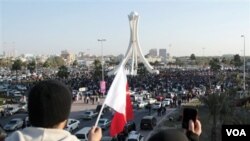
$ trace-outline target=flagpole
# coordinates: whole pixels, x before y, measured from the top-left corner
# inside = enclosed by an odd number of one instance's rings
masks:
[[[98,115],[97,119],[95,123],[95,126],[97,126],[99,121],[104,108],[105,104],[105,101],[102,105],[102,106]]]
[[[95,126],[97,126],[99,121],[105,105],[106,97],[103,103],[99,113],[97,119],[95,123]],[[123,61],[121,65],[118,69],[118,72],[120,70],[123,65],[124,61]],[[113,85],[113,82],[112,83]],[[108,96],[108,95],[107,94],[107,96]]]

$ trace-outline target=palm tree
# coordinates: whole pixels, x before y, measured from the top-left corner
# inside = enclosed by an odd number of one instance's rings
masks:
[[[95,61],[94,59],[93,66],[94,64],[93,76],[95,80],[97,80],[101,78],[102,74],[102,65],[100,60],[96,59]]]
[[[221,69],[221,67],[220,62],[218,58],[212,58],[212,60],[210,60],[209,64],[212,71],[217,72]]]
[[[224,93],[215,93],[213,94],[209,94],[209,95],[205,97],[201,97],[200,99],[202,103],[203,103],[208,107],[210,116],[212,117],[212,121],[211,136],[211,141],[216,141],[217,137],[217,128],[218,123],[223,123],[227,121],[231,118],[233,113],[233,109],[231,105],[231,103],[228,96]]]
[[[16,59],[12,65],[11,71],[12,70],[16,72],[16,81],[17,79],[17,74],[19,70],[21,70],[23,62],[22,64],[22,61],[20,59],[17,59],[17,61]]]
[[[64,66],[60,66],[59,68],[59,72],[58,70],[57,76],[61,78],[68,78],[69,74],[68,68],[67,67],[63,65]]]
[[[27,68],[32,74],[34,72],[36,68],[36,64],[35,60],[33,60],[27,64]]]

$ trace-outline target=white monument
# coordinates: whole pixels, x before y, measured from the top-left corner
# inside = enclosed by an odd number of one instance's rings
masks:
[[[138,63],[138,59],[143,63],[147,70],[151,73],[157,73],[158,75],[159,71],[158,70],[154,70],[153,68],[148,62],[145,58],[141,50],[139,42],[138,33],[138,22],[139,16],[137,12],[131,12],[130,15],[128,15],[130,27],[130,40],[128,48],[125,56],[121,63],[112,71],[107,74],[110,75],[115,74],[117,70],[121,65],[124,65],[129,64],[126,66],[127,72],[130,75],[137,75]]]

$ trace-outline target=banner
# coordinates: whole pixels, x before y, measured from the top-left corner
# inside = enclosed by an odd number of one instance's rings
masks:
[[[107,93],[106,92],[106,82],[105,81],[101,81],[100,84],[100,92],[103,94]]]

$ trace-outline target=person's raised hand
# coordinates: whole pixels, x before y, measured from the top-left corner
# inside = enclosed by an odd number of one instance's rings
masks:
[[[90,129],[89,133],[88,138],[89,141],[100,141],[102,137],[102,129],[99,127],[94,126]]]
[[[202,129],[200,121],[197,119],[195,122],[192,120],[189,121],[189,126],[188,130],[191,131],[199,136],[201,135],[202,131]]]

